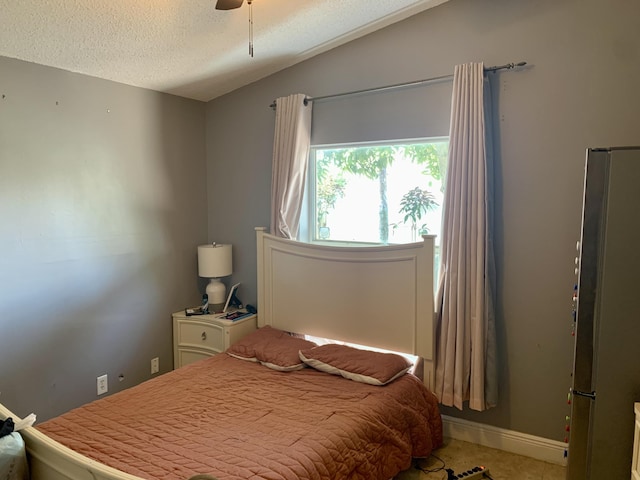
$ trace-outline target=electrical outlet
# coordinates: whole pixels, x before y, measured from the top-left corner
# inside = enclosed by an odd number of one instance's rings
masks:
[[[159,372],[159,359],[160,358],[156,357],[152,359],[151,360],[151,374],[155,374]]]
[[[97,395],[101,395],[107,393],[108,389],[108,378],[107,374],[104,374],[104,375],[97,377]]]

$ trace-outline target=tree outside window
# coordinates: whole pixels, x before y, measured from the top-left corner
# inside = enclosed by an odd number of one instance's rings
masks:
[[[416,241],[417,236],[423,233],[439,233],[444,175],[448,145],[446,139],[415,143],[356,146],[333,148],[315,148],[312,152],[312,162],[315,166],[315,230],[315,240],[350,242],[401,243]]]

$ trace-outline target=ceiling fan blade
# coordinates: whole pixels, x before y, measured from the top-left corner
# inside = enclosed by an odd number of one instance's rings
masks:
[[[238,8],[242,6],[243,0],[217,0],[217,3],[215,8],[219,10],[229,10]]]

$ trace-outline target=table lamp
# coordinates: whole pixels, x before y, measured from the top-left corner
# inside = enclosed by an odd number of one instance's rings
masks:
[[[219,279],[232,274],[232,245],[214,244],[202,245],[198,246],[198,273],[200,277],[211,279],[206,288],[206,292],[208,299],[208,308],[211,313],[222,311],[226,300],[226,287]]]

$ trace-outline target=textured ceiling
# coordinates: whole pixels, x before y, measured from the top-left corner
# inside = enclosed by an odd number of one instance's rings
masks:
[[[228,11],[215,11],[215,0],[0,0],[0,55],[195,99],[207,101],[334,47],[439,4],[448,0],[253,0],[254,58],[249,57],[249,9],[246,0],[241,8]]]

